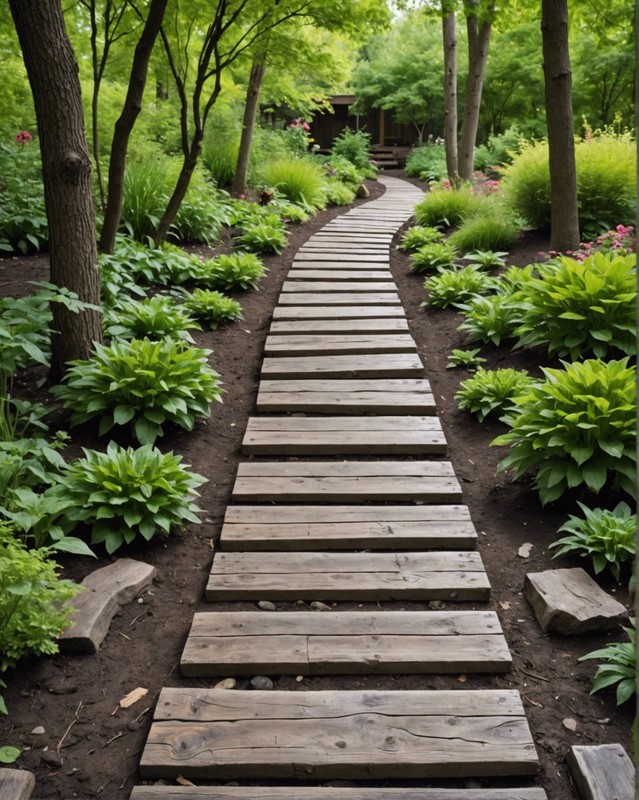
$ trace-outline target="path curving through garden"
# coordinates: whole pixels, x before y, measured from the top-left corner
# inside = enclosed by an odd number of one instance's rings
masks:
[[[393,235],[409,217],[422,192],[402,180],[381,176],[385,195],[333,219],[299,250],[283,287],[266,344],[255,417],[250,417],[242,446],[243,454],[205,594],[212,610],[196,614],[181,660],[182,674],[195,679],[248,675],[296,677],[296,689],[237,691],[220,688],[163,688],[139,768],[144,785],[135,787],[130,800],[294,800],[545,800],[547,794],[533,783],[539,763],[519,693],[514,690],[449,688],[409,690],[314,689],[304,676],[437,675],[497,674],[508,671],[512,661],[496,614],[486,608],[491,586],[476,546],[477,536],[450,461],[435,403],[390,273],[389,250]],[[301,603],[295,610],[243,610],[247,604]],[[178,777],[185,786],[166,785]]]

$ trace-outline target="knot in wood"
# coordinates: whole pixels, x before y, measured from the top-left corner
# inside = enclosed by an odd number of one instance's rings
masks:
[[[61,167],[61,174],[63,179],[68,182],[77,184],[81,176],[87,174],[90,170],[90,163],[88,159],[83,157],[81,154],[74,151],[67,151],[63,157]]]

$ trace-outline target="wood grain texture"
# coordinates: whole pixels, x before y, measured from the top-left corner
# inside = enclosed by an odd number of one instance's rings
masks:
[[[189,778],[296,779],[417,779],[435,777],[532,775],[538,768],[537,756],[517,691],[294,692],[163,689],[159,698],[155,717],[139,768],[143,779],[182,776]]]
[[[339,253],[334,253],[325,251],[311,252],[304,252],[300,250],[295,257],[295,263],[307,261],[332,262],[357,262],[371,264],[389,264],[389,257],[387,253],[365,254],[351,253],[345,256]]]
[[[276,320],[271,323],[269,335],[274,336],[278,335],[325,334],[347,335],[352,334],[372,334],[409,333],[409,328],[406,318],[392,318],[336,319],[326,319]]]
[[[273,320],[309,320],[355,319],[370,318],[376,319],[387,318],[398,318],[405,319],[404,307],[396,306],[375,307],[357,306],[324,306],[320,307],[296,306],[277,306],[273,312]]]
[[[386,354],[377,354],[308,356],[278,356],[266,357],[263,362],[262,375],[268,378],[296,378],[309,379],[314,377],[331,378],[347,377],[376,378],[423,378],[424,369],[418,355],[409,353]]]
[[[14,768],[8,768],[0,767],[0,800],[30,800],[36,784],[35,775],[30,771]]]
[[[379,292],[359,290],[346,292],[334,291],[313,291],[309,288],[305,291],[285,292],[280,295],[279,305],[309,305],[313,306],[338,305],[366,305],[371,306],[394,305],[401,308],[399,297],[395,291]]]
[[[429,600],[433,599],[488,600],[490,595],[490,587],[479,553],[475,551],[443,551],[412,553],[266,552],[219,552],[215,555],[206,591],[207,600],[282,600],[287,599],[376,601],[399,599]]]
[[[336,282],[332,281],[310,280],[301,281],[297,280],[286,280],[282,286],[282,293],[288,293],[292,292],[299,293],[306,293],[310,292],[315,293],[330,293],[343,292],[356,293],[361,292],[384,293],[389,292],[396,293],[397,289],[396,285],[392,280],[372,281],[347,281],[345,280]]]
[[[472,549],[476,547],[477,534],[466,507],[457,505],[443,506],[285,506],[231,506],[227,508],[221,535],[222,548],[226,551],[285,550],[323,550],[384,549],[393,550],[414,549]]]
[[[181,660],[181,669],[184,676],[209,676],[227,674],[380,674],[502,672],[510,670],[511,658],[496,615],[492,612],[471,611],[429,612],[325,612],[320,614],[311,611],[268,614],[261,612],[211,612],[196,614]]]
[[[250,417],[242,443],[242,452],[246,455],[305,455],[442,454],[446,452],[446,442],[440,421],[436,416],[353,416],[303,417],[294,416],[290,417]]]
[[[386,269],[373,270],[369,269],[352,270],[342,269],[311,269],[295,268],[290,270],[286,278],[291,281],[315,281],[319,280],[343,282],[344,281],[356,281],[360,282],[379,281],[389,280],[390,276],[390,271]]]
[[[545,790],[538,788],[476,789],[459,788],[455,789],[421,788],[357,788],[315,787],[307,788],[303,786],[289,787],[220,786],[216,787],[178,787],[161,785],[135,787],[129,800],[548,800]]]
[[[568,752],[567,760],[580,800],[634,800],[636,788],[635,768],[631,759],[619,743],[595,746],[572,746]]]
[[[264,351],[266,355],[328,355],[339,354],[396,353],[405,352],[417,354],[415,342],[409,333],[401,334],[301,334],[269,336],[266,341]]]

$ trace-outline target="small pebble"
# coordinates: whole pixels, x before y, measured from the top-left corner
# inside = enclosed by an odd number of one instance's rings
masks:
[[[45,732],[45,728],[42,726],[36,726],[31,732],[31,734],[36,735],[43,735]]]
[[[295,679],[297,683],[301,683],[304,679],[304,676],[300,675],[297,675]]]
[[[127,729],[130,731],[135,731],[139,729],[141,725],[142,724],[138,721],[134,720],[127,723]]]
[[[261,610],[270,611],[276,611],[276,605],[270,601],[260,601],[256,604]]]
[[[446,606],[444,602],[440,600],[433,600],[428,603],[428,607],[432,610],[441,610],[445,609]]]
[[[59,754],[55,751],[49,750],[45,750],[41,756],[41,761],[48,766],[54,768],[59,768],[62,764],[62,760]]]
[[[325,611],[330,610],[330,606],[320,601],[314,601],[310,603],[310,608],[315,611]]]
[[[214,685],[213,689],[229,689],[227,690],[233,689],[237,687],[237,682],[235,678],[226,678]]]
[[[249,681],[251,685],[254,689],[263,690],[268,690],[273,689],[274,685],[272,680],[265,676],[256,676]]]

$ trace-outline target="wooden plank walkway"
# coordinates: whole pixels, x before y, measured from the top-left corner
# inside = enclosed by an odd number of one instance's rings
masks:
[[[477,536],[451,463],[445,461],[445,442],[434,401],[389,269],[389,249],[394,233],[409,217],[422,192],[403,181],[385,177],[386,195],[332,220],[299,250],[283,288],[266,344],[256,415],[250,418],[242,446],[247,459],[240,464],[205,593],[214,610],[196,614],[181,660],[183,675],[196,678],[230,675],[342,675],[499,673],[510,669],[511,658],[495,612],[484,609],[428,609],[429,600],[482,603],[490,598],[490,585],[477,546]],[[139,770],[144,779],[318,781],[332,780],[429,781],[425,787],[140,786],[133,791],[133,800],[547,800],[539,788],[437,788],[436,779],[510,778],[535,774],[537,758],[518,692],[507,690],[463,690],[454,681],[452,690],[412,691],[324,691],[305,683],[298,691],[241,691],[165,688],[161,693]],[[260,601],[330,601],[335,607],[320,613],[300,607],[274,613],[233,609],[233,602]],[[388,610],[384,601],[409,600],[420,610]],[[344,611],[341,602],[374,603],[372,610]]]

